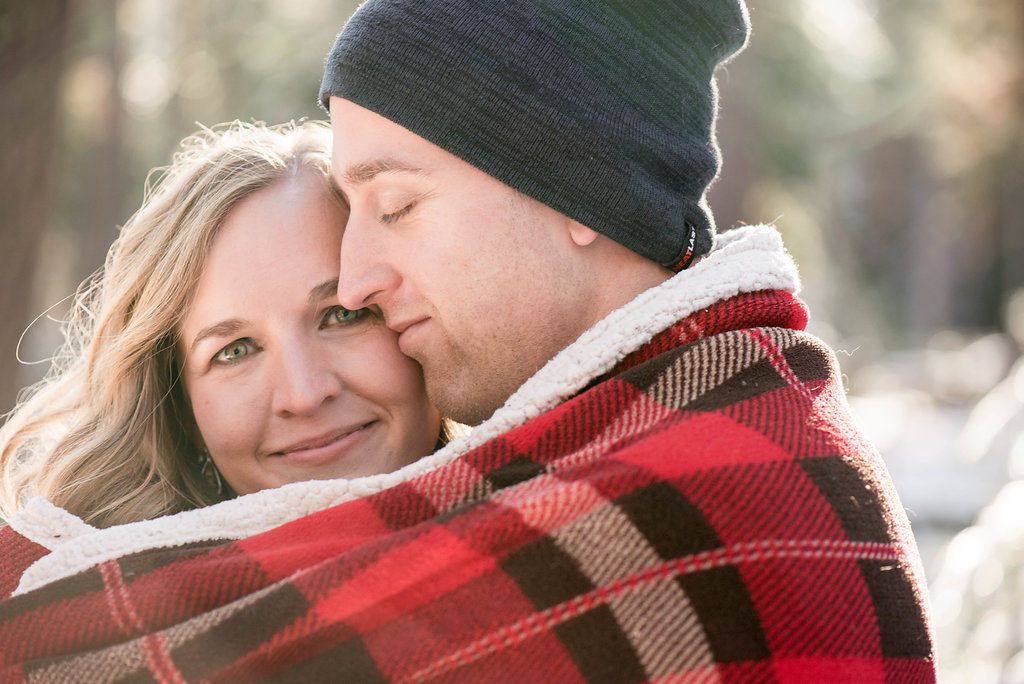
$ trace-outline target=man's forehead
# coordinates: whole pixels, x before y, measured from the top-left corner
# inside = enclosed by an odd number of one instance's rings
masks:
[[[334,175],[340,184],[351,186],[365,184],[383,174],[398,173],[421,174],[428,173],[421,164],[412,161],[408,158],[414,149],[427,142],[399,125],[374,112],[342,98],[331,96],[330,101],[331,121],[334,141],[333,154]],[[360,128],[367,124],[369,128]]]

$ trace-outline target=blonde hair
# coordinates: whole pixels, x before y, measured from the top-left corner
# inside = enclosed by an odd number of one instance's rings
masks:
[[[31,389],[0,430],[0,514],[7,518],[31,495],[40,494],[99,528],[145,519],[211,504],[225,497],[201,474],[196,443],[197,430],[179,372],[178,328],[192,297],[210,243],[231,209],[249,194],[306,170],[329,186],[330,131],[321,121],[272,127],[236,122],[201,131],[185,140],[173,161],[147,188],[143,205],[124,227],[109,251],[103,269],[80,287],[64,330],[66,340],[47,377]]]

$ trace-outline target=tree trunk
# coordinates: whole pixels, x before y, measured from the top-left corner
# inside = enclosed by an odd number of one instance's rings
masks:
[[[0,162],[0,301],[0,414],[13,407],[21,384],[16,352],[19,339],[31,319],[31,287],[42,236],[46,226],[51,194],[54,144],[59,134],[57,122],[59,85],[64,63],[68,22],[69,0],[47,0],[43,2],[26,2],[22,0],[0,0],[0,137],[2,150]]]

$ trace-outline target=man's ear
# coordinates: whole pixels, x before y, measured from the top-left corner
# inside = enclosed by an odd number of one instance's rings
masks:
[[[572,241],[578,246],[584,247],[593,243],[597,238],[599,234],[595,231],[574,220],[570,219],[568,227]]]

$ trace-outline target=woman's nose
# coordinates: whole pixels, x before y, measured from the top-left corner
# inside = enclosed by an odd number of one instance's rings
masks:
[[[275,365],[275,372],[270,379],[274,387],[274,412],[281,416],[306,415],[314,412],[324,404],[340,396],[344,386],[337,368],[328,362],[329,358],[314,342],[289,345],[281,351],[280,357]]]

